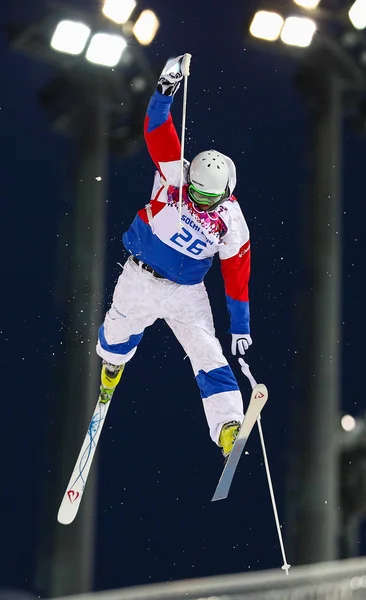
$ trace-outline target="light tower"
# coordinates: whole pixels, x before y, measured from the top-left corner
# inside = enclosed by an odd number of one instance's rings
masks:
[[[339,553],[340,519],[340,487],[338,429],[340,409],[341,348],[342,226],[342,143],[343,121],[349,108],[357,109],[366,92],[366,38],[364,30],[366,26],[365,0],[358,0],[345,8],[330,0],[288,0],[280,11],[268,0],[252,17],[247,27],[246,40],[262,49],[289,55],[300,63],[294,82],[302,94],[309,113],[309,161],[311,168],[311,182],[304,205],[302,241],[302,269],[304,274],[297,318],[299,325],[298,371],[299,393],[293,401],[297,417],[294,426],[295,445],[290,454],[295,457],[291,475],[291,489],[289,493],[287,531],[290,562],[298,564],[336,559]]]
[[[67,527],[58,524],[56,518],[59,504],[96,401],[99,386],[100,362],[95,352],[97,330],[103,316],[105,248],[106,236],[106,188],[108,155],[110,150],[124,157],[137,149],[142,138],[143,123],[147,102],[156,80],[155,74],[141,52],[140,44],[147,45],[152,41],[159,27],[158,19],[151,10],[139,11],[135,1],[128,0],[106,0],[102,12],[95,14],[82,12],[70,6],[54,4],[42,20],[33,23],[10,25],[7,32],[11,49],[55,66],[55,78],[39,92],[40,103],[48,113],[54,129],[76,140],[78,151],[75,198],[72,209],[71,255],[63,266],[67,273],[65,292],[68,327],[64,342],[64,361],[53,378],[55,391],[52,398],[55,425],[47,451],[52,457],[52,470],[42,494],[42,516],[38,568],[35,586],[44,597],[64,596],[92,590],[97,490],[95,465],[89,480],[80,514],[73,524]]]

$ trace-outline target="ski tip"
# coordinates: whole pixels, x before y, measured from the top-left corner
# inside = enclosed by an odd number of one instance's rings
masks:
[[[257,384],[253,389],[252,391],[251,400],[255,400],[258,405],[262,404],[262,408],[265,405],[268,399],[268,390],[265,384]]]
[[[68,525],[72,523],[74,520],[78,511],[78,506],[72,505],[74,506],[66,505],[65,507],[65,502],[62,502],[57,515],[57,520],[60,524],[64,525]]]
[[[68,525],[72,523],[74,519],[74,516],[72,515],[68,515],[60,514],[60,511],[57,516],[57,520],[59,524],[66,525]]]
[[[261,392],[268,396],[268,390],[265,384],[261,383],[259,383],[252,389],[255,390],[257,392]]]
[[[82,497],[83,491],[83,487],[75,488],[72,487],[67,489],[65,493],[59,508],[57,516],[57,521],[61,524],[65,525],[69,525],[75,518],[79,509]]]

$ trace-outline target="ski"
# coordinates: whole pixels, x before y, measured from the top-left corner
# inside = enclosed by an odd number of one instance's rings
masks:
[[[250,434],[256,422],[260,418],[260,414],[268,398],[268,390],[264,384],[257,384],[253,389],[247,411],[232,450],[228,458],[211,501],[215,501],[227,498],[239,461]]]
[[[98,400],[73,471],[58,511],[57,519],[60,524],[67,525],[73,522],[76,516],[80,506],[88,476],[101,432],[108,412],[111,401],[103,403]]]

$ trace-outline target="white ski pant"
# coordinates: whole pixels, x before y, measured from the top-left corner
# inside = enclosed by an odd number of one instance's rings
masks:
[[[133,357],[146,327],[151,325],[159,318],[164,319],[171,329],[189,357],[201,395],[204,409],[212,440],[217,444],[223,424],[233,420],[243,422],[243,403],[237,382],[229,365],[223,354],[221,346],[215,335],[212,313],[204,282],[194,285],[183,285],[157,278],[136,264],[129,258],[125,264],[114,291],[112,304],[98,333],[97,354],[106,361],[117,365],[126,363]]]

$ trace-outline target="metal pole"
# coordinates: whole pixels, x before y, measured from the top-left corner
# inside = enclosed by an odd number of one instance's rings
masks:
[[[342,534],[341,538],[342,544],[342,553],[341,558],[347,559],[348,558],[352,558],[360,556],[361,552],[360,536],[361,520],[360,515],[344,517],[342,524]]]
[[[95,536],[96,501],[96,486],[95,465],[90,474],[82,505],[75,521],[67,527],[58,524],[56,520],[58,506],[73,467],[97,398],[100,374],[100,361],[95,352],[97,330],[102,318],[103,307],[106,222],[106,205],[105,190],[108,138],[107,106],[103,94],[103,81],[96,81],[95,86],[80,104],[77,117],[78,127],[79,160],[77,174],[77,190],[73,216],[72,253],[69,265],[69,320],[70,326],[65,339],[65,364],[59,376],[61,416],[57,429],[57,460],[52,481],[54,492],[50,510],[42,525],[48,530],[40,554],[39,584],[48,597],[63,596],[88,592],[92,589]]]
[[[313,191],[307,201],[307,217],[304,222],[303,259],[305,275],[302,303],[300,352],[298,357],[303,398],[293,398],[298,412],[295,434],[297,441],[295,470],[288,510],[292,515],[287,533],[291,542],[290,560],[297,565],[336,559],[338,555],[339,515],[339,489],[337,437],[340,403],[341,274],[342,270],[341,223],[342,218],[341,185],[342,85],[337,76],[331,72],[321,73],[314,67],[302,77],[302,90],[310,101],[313,136],[310,148],[313,168]]]

